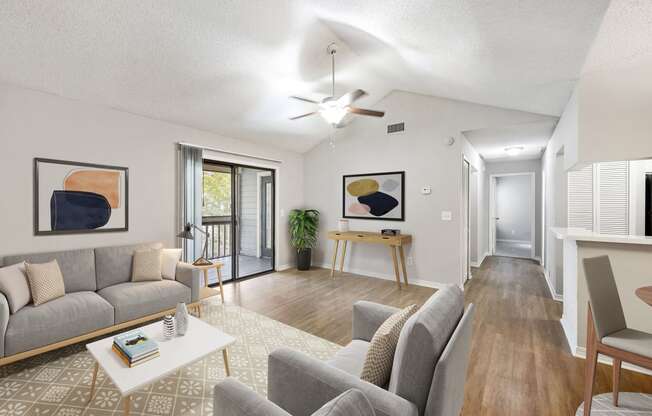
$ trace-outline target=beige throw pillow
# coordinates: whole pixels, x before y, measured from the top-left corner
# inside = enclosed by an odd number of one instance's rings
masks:
[[[11,314],[15,313],[31,301],[31,294],[25,268],[25,262],[20,263],[0,268],[0,291],[6,296],[9,306]]]
[[[38,264],[25,263],[25,267],[29,283],[30,290],[34,305],[37,306],[65,295],[65,289],[63,277],[56,259],[46,263]]]
[[[394,355],[401,330],[407,321],[418,309],[417,305],[411,305],[393,314],[378,328],[371,341],[365,359],[360,377],[363,380],[382,387],[386,385],[390,378]]]
[[[161,249],[153,249],[151,250],[138,250],[134,252],[133,258],[132,277],[132,281],[156,281],[162,279],[161,264]]]
[[[176,271],[177,265],[181,258],[182,253],[182,249],[162,249],[161,260],[161,264],[162,276],[164,279],[175,280],[176,276]]]

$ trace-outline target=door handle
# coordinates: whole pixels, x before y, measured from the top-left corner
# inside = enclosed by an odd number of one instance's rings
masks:
[[[496,221],[501,219],[499,218],[501,217],[494,217],[494,218]]]

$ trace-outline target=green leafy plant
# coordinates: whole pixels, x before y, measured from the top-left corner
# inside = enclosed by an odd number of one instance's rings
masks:
[[[290,212],[289,217],[291,240],[291,245],[298,250],[301,250],[313,248],[317,242],[319,219],[319,211],[312,209],[305,210],[299,209],[295,209]]]

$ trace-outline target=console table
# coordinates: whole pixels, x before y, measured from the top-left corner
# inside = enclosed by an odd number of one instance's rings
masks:
[[[334,276],[340,241],[343,241],[342,255],[340,261],[340,272],[343,272],[343,266],[348,242],[357,243],[383,244],[389,247],[391,254],[396,282],[400,289],[401,287],[399,264],[396,251],[398,250],[400,257],[400,261],[405,285],[407,286],[408,284],[404,252],[403,246],[410,243],[412,238],[411,235],[407,235],[403,234],[394,236],[384,235],[379,233],[359,231],[349,231],[345,232],[335,231],[328,231],[328,239],[334,240],[334,250],[331,271],[331,277],[335,277]]]

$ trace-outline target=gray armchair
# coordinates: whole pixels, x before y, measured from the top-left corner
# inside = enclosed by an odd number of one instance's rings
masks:
[[[255,405],[274,416],[311,416],[322,406],[343,393],[352,389],[358,390],[366,396],[377,416],[458,416],[462,408],[464,396],[464,386],[470,351],[472,323],[474,308],[472,304],[464,311],[463,293],[459,287],[451,285],[439,290],[407,321],[401,332],[396,350],[389,385],[380,387],[364,381],[359,378],[370,341],[379,326],[398,309],[370,302],[357,302],[353,309],[353,340],[328,361],[322,361],[288,348],[280,348],[270,353],[268,369],[268,402]],[[227,401],[226,394],[218,384],[215,393],[217,407],[218,395]],[[255,412],[245,413],[216,413],[221,416],[259,415]],[[248,410],[254,405],[247,405]]]

